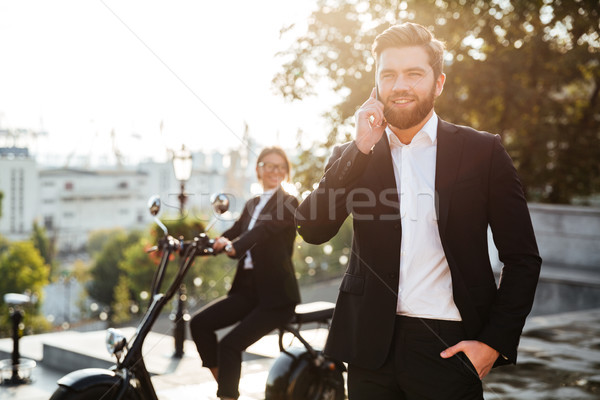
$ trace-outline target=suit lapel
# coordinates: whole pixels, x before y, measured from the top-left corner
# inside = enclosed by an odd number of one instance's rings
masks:
[[[263,208],[260,212],[258,217],[259,221],[261,216],[265,215],[271,212],[271,209],[275,207],[278,200],[278,198],[283,198],[284,192],[283,188],[280,186],[271,196]],[[245,224],[246,231],[254,212],[256,207],[260,201],[260,195],[251,200],[248,205],[250,218],[248,220]]]
[[[274,207],[277,202],[278,197],[279,198],[283,198],[283,188],[280,186],[272,195],[265,205],[260,214],[261,215],[268,213]]]
[[[385,131],[379,141],[375,146],[373,150],[373,158],[375,161],[373,169],[380,186],[384,189],[391,189],[391,196],[385,196],[389,199],[393,200],[393,204],[398,204],[397,212],[399,212],[399,206],[398,189],[396,185],[393,163],[393,161],[388,140],[387,134]]]
[[[435,183],[436,193],[437,197],[436,202],[436,209],[438,217],[438,227],[441,239],[443,239],[447,221],[450,204],[452,189],[457,178],[463,147],[463,137],[458,131],[456,126],[439,119],[438,125],[437,138],[436,172]]]
[[[246,231],[252,218],[254,211],[260,200],[260,196],[256,196],[247,202],[247,209],[248,213],[246,218],[243,222],[242,231]]]

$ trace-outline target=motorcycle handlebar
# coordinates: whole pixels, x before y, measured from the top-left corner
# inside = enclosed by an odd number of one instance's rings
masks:
[[[210,239],[205,233],[201,233],[192,240],[183,240],[183,237],[176,239],[169,235],[160,239],[158,244],[146,250],[147,254],[148,253],[160,250],[166,250],[172,252],[177,252],[183,255],[187,252],[190,247],[195,247],[197,250],[195,255],[214,255],[219,254],[213,250],[214,239]]]
[[[153,298],[158,293],[162,285],[166,270],[171,258],[170,255],[174,253],[179,253],[181,257],[180,264],[176,276],[166,292],[166,297],[170,299],[180,284],[188,270],[197,256],[217,255],[213,248],[214,240],[210,239],[205,233],[201,233],[192,240],[185,241],[181,236],[179,240],[169,235],[165,236],[159,240],[158,245],[149,250],[162,250],[161,260],[153,278],[152,289]]]

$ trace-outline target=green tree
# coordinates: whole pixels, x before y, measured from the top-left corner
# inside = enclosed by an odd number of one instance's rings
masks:
[[[112,234],[105,243],[100,252],[98,252],[94,258],[94,263],[90,271],[91,280],[87,288],[89,295],[98,302],[105,305],[112,305],[114,302],[114,289],[118,284],[120,277],[123,273],[119,265],[122,260],[127,249],[139,240],[141,234],[138,232],[128,232],[120,231]]]
[[[113,293],[114,302],[111,306],[111,314],[110,319],[113,323],[118,324],[128,321],[131,316],[130,310],[131,298],[129,286],[129,281],[128,277],[121,273],[118,280],[118,283],[115,287]]]
[[[0,235],[0,256],[6,251],[8,250],[10,246],[10,242],[4,237]]]
[[[231,282],[231,275],[236,263],[224,256],[216,257],[201,257],[197,258],[184,280],[190,300],[190,306],[194,306],[198,302],[202,304],[222,295],[229,289]],[[150,235],[142,237],[135,243],[128,247],[119,266],[129,279],[129,286],[132,297],[142,308],[148,305],[148,300],[141,297],[141,293],[147,293],[151,290],[152,279],[157,269],[161,254],[157,252],[148,254],[146,250],[156,244],[163,235],[162,229],[155,226],[151,230]],[[204,231],[203,225],[198,222],[185,218],[169,221],[166,224],[170,235],[174,237],[182,236],[188,241]],[[178,268],[180,259],[178,255],[172,257],[166,272],[161,291],[165,290],[172,281]]]
[[[40,296],[42,292],[42,288],[48,283],[49,275],[49,268],[45,263],[39,252],[31,242],[12,242],[9,246],[7,250],[0,255],[0,275],[2,278],[0,281],[0,293],[22,293],[26,291],[36,294]]]
[[[297,236],[295,246],[293,258],[294,266],[301,285],[313,282],[340,277],[345,269],[350,257],[352,237],[352,217],[346,219],[335,236],[327,242],[321,245],[312,245],[304,242],[301,236]]]
[[[103,229],[94,231],[90,233],[87,241],[86,248],[88,253],[93,257],[94,257],[103,250],[103,248],[108,241],[114,236],[119,234],[123,232],[123,229],[119,228],[115,228],[113,229]]]
[[[0,254],[0,293],[4,294],[9,293],[28,293],[41,299],[42,289],[49,281],[49,268],[45,263],[38,251],[31,242],[14,242],[9,244]],[[0,297],[0,335],[9,335],[10,324],[9,319],[8,308],[4,303],[3,297]],[[39,326],[39,322],[33,325],[32,321],[36,319],[39,312],[39,300],[35,305],[29,306],[25,315],[24,325],[30,327],[35,326]]]
[[[152,279],[157,267],[160,257],[157,253],[148,253],[145,251],[152,246],[150,237],[144,236],[127,248],[119,265],[120,268],[128,278],[129,284],[129,289],[133,299],[140,304],[144,300],[141,296],[142,292],[149,293],[152,283]],[[173,277],[173,268],[167,270],[168,275],[168,279]]]
[[[32,228],[32,233],[30,239],[36,249],[37,249],[44,260],[45,264],[50,267],[50,275],[52,275],[54,267],[54,248],[53,244],[48,237],[46,233],[46,230],[35,221]]]
[[[231,287],[237,264],[237,260],[231,259],[222,253],[221,255],[204,257],[197,258],[186,278],[187,292],[190,298],[190,309],[197,303],[200,305],[204,304],[226,294]]]
[[[351,119],[356,109],[367,99],[374,84],[374,61],[369,50],[376,35],[395,22],[414,21],[429,27],[448,47],[445,69],[447,78],[444,92],[437,102],[436,109],[441,118],[500,134],[519,171],[529,200],[568,204],[576,196],[585,196],[600,192],[600,106],[600,63],[597,58],[600,51],[600,2],[593,0],[556,1],[500,0],[379,0],[363,1],[319,0],[317,10],[309,17],[308,28],[282,56],[286,61],[281,72],[272,81],[284,98],[294,101],[316,94],[317,84],[326,81],[339,96],[340,102],[325,114],[332,127],[325,140],[317,145],[326,149],[338,142],[350,139],[352,134]],[[300,161],[315,167],[298,169],[297,176],[305,189],[310,189],[308,182],[316,182],[329,152],[316,152],[313,147],[300,155]],[[286,26],[281,34],[294,30]]]

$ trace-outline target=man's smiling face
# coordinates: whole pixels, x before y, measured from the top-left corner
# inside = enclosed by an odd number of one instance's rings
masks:
[[[430,64],[428,55],[422,47],[414,46],[415,47],[387,48],[381,53],[378,65],[378,73],[377,77],[380,99],[384,104],[384,114],[387,122],[393,127],[400,129],[407,129],[417,125],[427,118],[432,114],[435,99],[442,91],[445,78],[443,74],[434,79],[433,70]]]

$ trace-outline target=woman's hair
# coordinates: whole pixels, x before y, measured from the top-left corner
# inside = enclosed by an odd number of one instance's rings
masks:
[[[379,61],[379,57],[384,50],[388,48],[398,48],[416,46],[422,47],[427,52],[429,59],[429,63],[433,70],[435,80],[443,71],[443,59],[445,46],[443,42],[435,38],[429,30],[423,26],[415,23],[406,22],[401,24],[392,26],[387,29],[376,37],[372,47],[372,52],[377,64]]]
[[[286,181],[290,183],[291,169],[291,165],[287,156],[284,150],[277,146],[271,146],[269,147],[265,147],[260,153],[257,159],[256,166],[258,167],[259,163],[269,154],[276,154],[283,158],[285,162],[287,169],[287,174]]]

